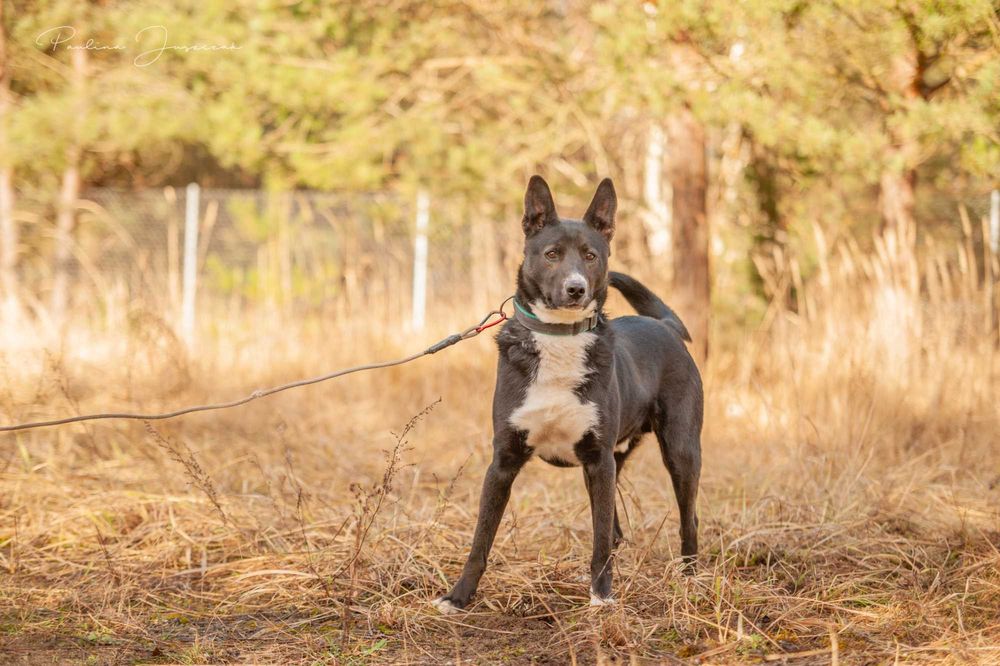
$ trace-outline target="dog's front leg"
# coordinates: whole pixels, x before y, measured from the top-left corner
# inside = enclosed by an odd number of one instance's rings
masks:
[[[476,591],[481,577],[486,567],[488,557],[500,522],[510,495],[510,489],[515,478],[527,459],[525,455],[511,452],[500,447],[495,447],[493,460],[487,471],[482,490],[478,518],[470,554],[459,579],[448,595],[438,599],[433,603],[443,612],[453,612],[466,606]]]
[[[612,559],[614,532],[615,498],[615,478],[616,464],[610,447],[600,453],[597,458],[584,464],[584,469],[591,506],[593,529],[593,549],[591,565],[591,605],[601,605],[613,601],[611,594],[612,582]]]

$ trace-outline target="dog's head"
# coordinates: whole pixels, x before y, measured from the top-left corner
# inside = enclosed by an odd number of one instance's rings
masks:
[[[525,196],[525,210],[522,224],[525,237],[524,259],[518,277],[519,289],[540,319],[558,323],[576,321],[587,317],[603,304],[608,284],[608,265],[617,199],[612,181],[606,178],[600,183],[587,211],[580,221],[558,217],[550,189],[544,179],[536,175],[530,179]]]

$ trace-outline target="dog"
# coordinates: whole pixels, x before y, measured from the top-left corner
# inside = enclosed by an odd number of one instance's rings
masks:
[[[559,218],[548,184],[537,174],[528,183],[523,205],[524,258],[518,272],[513,318],[506,322],[497,337],[499,360],[493,403],[493,457],[483,483],[477,523],[469,557],[457,582],[448,594],[433,601],[438,610],[449,614],[465,608],[475,594],[517,473],[534,454],[554,466],[582,466],[592,512],[593,548],[590,569],[590,603],[597,606],[612,602],[612,553],[623,538],[615,500],[616,482],[624,464],[645,433],[654,432],[673,485],[680,516],[681,555],[689,570],[698,551],[696,503],[701,465],[700,437],[703,418],[703,388],[699,371],[684,342],[692,340],[680,319],[663,301],[635,279],[608,269],[618,199],[611,179],[602,180],[582,220]],[[639,315],[608,319],[603,312],[609,286],[619,290]]]

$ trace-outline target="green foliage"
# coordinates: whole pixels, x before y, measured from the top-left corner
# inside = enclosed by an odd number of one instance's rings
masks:
[[[91,184],[136,185],[205,181],[284,188],[413,190],[417,186],[506,208],[517,201],[524,176],[538,170],[555,179],[560,191],[582,195],[597,174],[620,177],[623,199],[639,199],[643,143],[648,128],[685,104],[716,132],[734,128],[750,143],[770,178],[771,212],[755,222],[820,218],[826,225],[869,216],[879,175],[887,170],[917,169],[924,183],[984,192],[1000,173],[1000,30],[995,4],[984,0],[839,0],[821,3],[765,0],[725,3],[696,0],[662,3],[609,0],[592,3],[514,3],[445,6],[409,0],[385,2],[235,2],[185,0],[167,5],[139,0],[114,3],[17,0],[7,14],[15,109],[6,119],[18,183],[53,190],[72,149],[82,150],[84,179]],[[94,40],[83,80],[74,74],[68,46]],[[166,49],[154,62],[135,62],[164,38],[169,46],[216,45],[225,50]],[[72,25],[77,36],[53,48],[51,28]],[[757,182],[744,185],[742,201],[754,202]],[[918,87],[908,84],[907,68],[916,68]]]

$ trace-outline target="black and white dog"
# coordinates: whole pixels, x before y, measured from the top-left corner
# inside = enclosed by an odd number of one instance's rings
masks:
[[[459,580],[447,595],[433,602],[443,613],[466,607],[478,586],[516,474],[533,454],[556,466],[582,466],[592,512],[591,605],[612,602],[612,550],[623,539],[615,504],[616,476],[644,433],[655,432],[679,504],[682,556],[690,566],[697,552],[697,518],[695,508],[700,471],[700,437],[703,415],[703,390],[699,372],[683,341],[691,339],[677,315],[643,285],[628,276],[607,270],[618,202],[612,181],[602,180],[582,221],[559,218],[548,186],[539,175],[529,180],[522,223],[525,236],[524,258],[518,274],[514,316],[498,334],[499,362],[493,405],[493,459],[483,484],[478,520],[470,554]],[[640,315],[607,320],[603,311],[609,285],[617,288]]]

